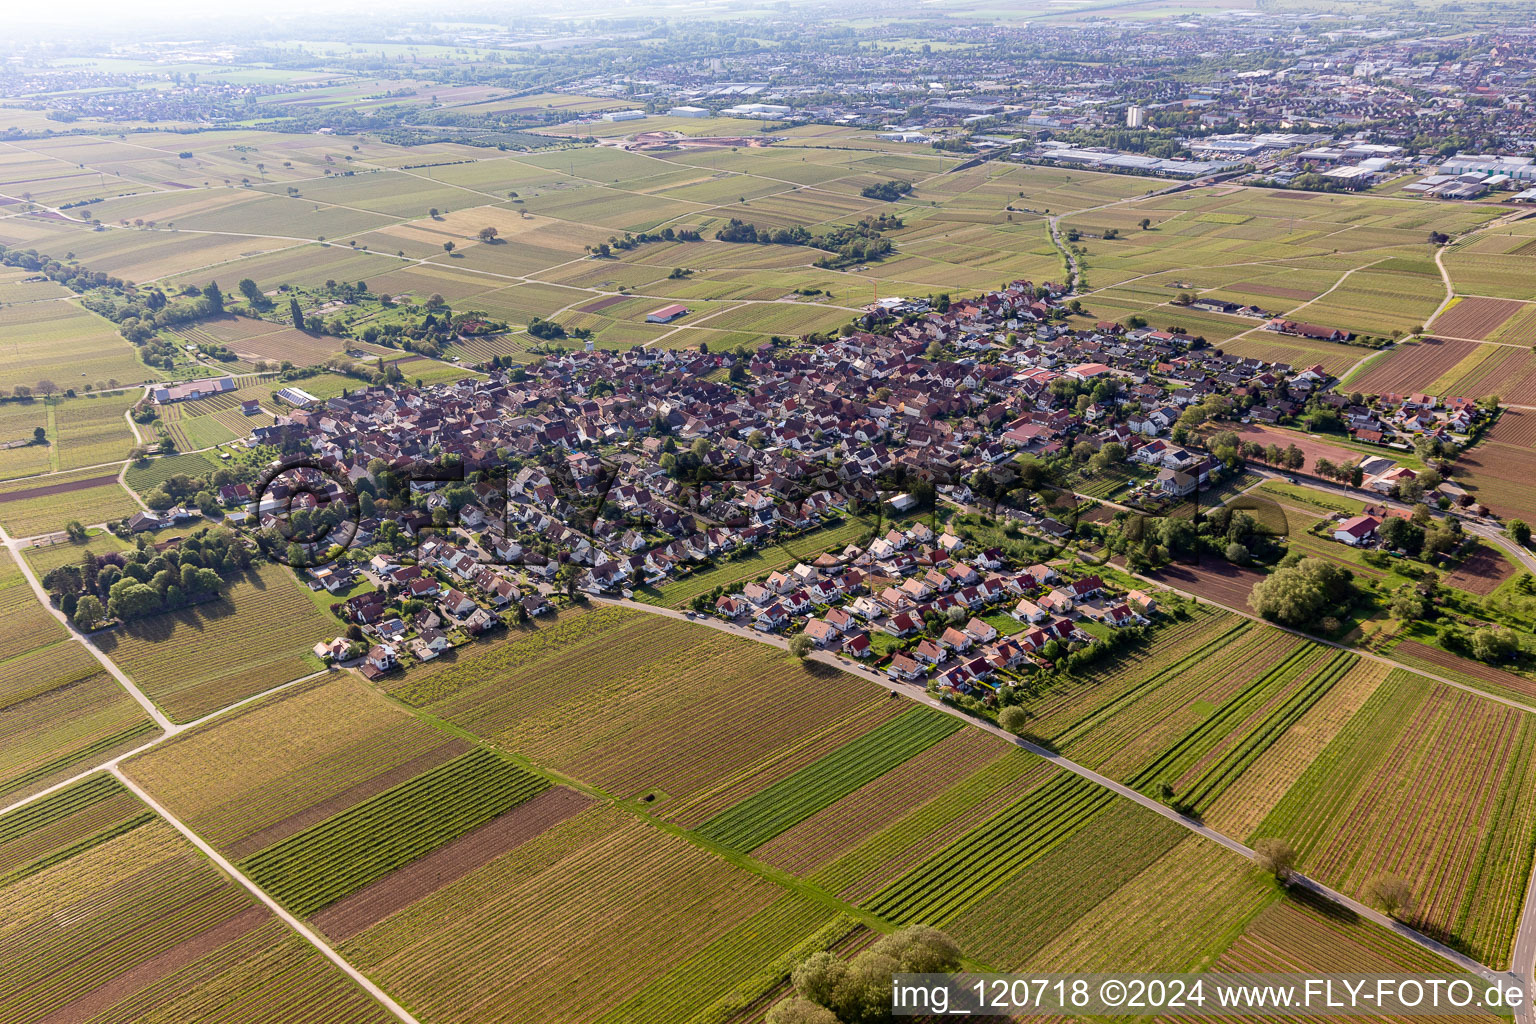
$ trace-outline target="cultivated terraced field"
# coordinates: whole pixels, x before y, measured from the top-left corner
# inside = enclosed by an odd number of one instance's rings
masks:
[[[1457,461],[1457,480],[1472,493],[1477,500],[1505,518],[1529,516],[1536,507],[1536,413],[1522,410],[1506,409],[1481,443],[1463,453]]]
[[[879,721],[866,712],[890,701],[885,689],[844,674],[811,669],[788,656],[704,627],[606,606],[588,611],[567,613],[494,645],[480,645],[386,684],[393,695],[539,764],[590,783],[620,798],[653,793],[659,807],[682,803],[748,767],[854,715],[872,729]],[[550,679],[568,681],[551,690]]]
[[[1346,892],[1360,895],[1376,877],[1391,874],[1409,881],[1418,905],[1414,926],[1450,940],[1485,964],[1506,965],[1536,843],[1536,772],[1532,772],[1531,751],[1536,745],[1536,722],[1528,715],[1399,669],[1395,671],[1331,743],[1259,827],[1253,837],[1280,836],[1294,844],[1302,871]]]
[[[288,568],[266,563],[237,579],[218,599],[183,610],[134,621],[98,637],[96,643],[175,721],[185,722],[317,670],[320,666],[309,652],[315,642],[335,636],[335,625],[302,593]]]
[[[394,1019],[308,944],[199,854],[171,826],[160,821],[111,776],[97,776],[0,819],[0,945],[10,969],[0,973],[0,1016],[12,1021],[75,1020],[119,1021],[162,1020],[290,1021],[299,1024],[383,1024]]]

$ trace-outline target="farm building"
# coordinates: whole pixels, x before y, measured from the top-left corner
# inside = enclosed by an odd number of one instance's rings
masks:
[[[178,383],[154,388],[152,396],[154,401],[159,404],[166,404],[202,398],[229,392],[236,390],[235,381],[227,376]]]
[[[302,408],[318,403],[319,399],[298,387],[287,387],[275,393],[275,397],[291,405]]]
[[[1335,527],[1333,534],[1334,540],[1354,546],[1367,542],[1374,537],[1381,524],[1381,520],[1369,515],[1358,515],[1342,522]]]
[[[689,309],[684,304],[671,304],[652,311],[646,317],[646,322],[662,324],[668,323],[688,313]]]

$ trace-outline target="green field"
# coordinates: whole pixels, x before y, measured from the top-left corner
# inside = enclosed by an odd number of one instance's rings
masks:
[[[549,783],[479,747],[446,764],[380,794],[242,861],[239,868],[298,915],[307,916],[422,856],[544,790]]]

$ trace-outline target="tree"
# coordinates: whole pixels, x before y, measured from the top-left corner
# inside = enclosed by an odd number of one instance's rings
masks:
[[[810,637],[802,633],[791,638],[789,642],[789,650],[792,655],[802,661],[809,657],[814,649],[814,643]]]
[[[1390,604],[1390,609],[1393,616],[1403,622],[1417,621],[1425,618],[1429,611],[1429,604],[1415,588],[1409,586],[1402,588],[1395,593]]]
[[[1251,552],[1244,544],[1234,541],[1226,546],[1224,553],[1227,561],[1236,565],[1247,565],[1251,560]]]
[[[1530,526],[1523,520],[1516,518],[1509,521],[1507,525],[1507,532],[1509,537],[1522,547],[1530,547],[1532,534]]]
[[[46,427],[39,426],[34,429],[33,435],[35,444],[47,444]]]
[[[1295,628],[1318,629],[1322,619],[1341,607],[1352,604],[1357,594],[1352,572],[1320,558],[1303,558],[1289,565],[1290,555],[1276,571],[1255,585],[1249,596],[1249,605],[1261,616]]]
[[[218,314],[224,312],[224,296],[216,281],[211,281],[203,290],[202,294],[210,313]]]
[[[290,298],[290,316],[295,327],[302,331],[305,329],[305,318],[297,298]]]
[[[477,236],[483,243],[494,243],[498,235],[498,231],[493,225],[481,228]]]
[[[896,973],[948,973],[958,968],[960,960],[958,947],[948,936],[934,928],[918,925],[887,936],[848,962],[828,951],[816,952],[792,972],[791,979],[799,999],[832,1012],[833,1020],[845,1022],[874,1022],[889,1019],[892,979]],[[824,1017],[796,1018],[790,1017],[790,1021],[817,1024],[828,1019]]]
[[[78,520],[70,520],[64,526],[64,530],[68,538],[75,543],[84,542],[87,538],[87,531],[85,526]]]
[[[443,250],[451,255],[456,247],[456,243],[451,240],[443,242]]]
[[[44,379],[38,380],[35,390],[46,397],[49,397],[58,391],[58,387],[56,383],[49,379]]]
[[[264,295],[252,278],[244,278],[238,284],[238,288],[253,308],[260,306],[264,300]]]
[[[75,607],[72,619],[76,627],[84,631],[88,631],[105,617],[105,609],[100,600],[93,595],[87,594],[80,598]]]
[[[799,997],[792,997],[773,1006],[765,1017],[765,1024],[839,1024],[837,1016],[829,1009]]]
[[[1288,842],[1277,837],[1261,839],[1255,846],[1256,860],[1261,869],[1274,876],[1278,882],[1284,883],[1288,881],[1292,872],[1296,857],[1296,852]]]
[[[1015,735],[1022,735],[1029,719],[1029,713],[1020,707],[1010,706],[1002,709],[998,717],[998,723],[1001,728]]]
[[[1383,875],[1372,880],[1368,887],[1368,896],[1389,916],[1396,920],[1406,922],[1412,918],[1415,911],[1415,903],[1411,888],[1407,882],[1401,878],[1393,875]]]
[[[1509,630],[1487,627],[1474,630],[1469,643],[1473,654],[1478,660],[1490,663],[1508,660],[1518,652],[1518,643],[1513,632]]]

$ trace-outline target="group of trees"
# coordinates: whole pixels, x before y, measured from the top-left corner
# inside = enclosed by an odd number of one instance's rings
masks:
[[[1360,596],[1351,571],[1326,560],[1303,556],[1297,551],[1284,556],[1275,571],[1255,585],[1247,600],[1254,611],[1266,618],[1294,628],[1327,634],[1336,633],[1341,627],[1342,619]]]
[[[173,474],[144,494],[145,504],[156,510],[163,510],[178,504],[193,503],[206,515],[211,515],[221,507],[216,492],[218,488],[249,481],[254,478],[255,472],[247,467],[235,465],[217,467],[202,475]]]
[[[1486,624],[1467,631],[1455,625],[1447,625],[1439,630],[1437,636],[1441,645],[1454,653],[1462,654],[1490,664],[1506,663],[1518,659],[1521,654],[1519,638],[1513,630]]]
[[[200,529],[184,540],[180,546],[160,552],[142,535],[135,549],[98,555],[88,551],[79,565],[64,565],[51,570],[41,580],[55,604],[82,629],[90,629],[109,619],[129,620],[183,607],[218,596],[229,580],[251,566],[251,553],[233,532],[223,529]]]
[[[894,202],[912,193],[914,185],[909,181],[901,180],[889,180],[865,186],[861,190],[861,196],[890,202]]]
[[[732,243],[798,245],[821,249],[832,254],[817,261],[818,266],[836,268],[851,263],[882,259],[893,251],[892,243],[882,232],[900,228],[903,222],[898,217],[882,214],[876,217],[867,217],[852,225],[837,226],[819,234],[814,234],[801,225],[784,228],[763,228],[735,217],[715,233],[715,239]]]
[[[1430,559],[1454,550],[1464,540],[1460,521],[1455,519],[1433,520],[1427,505],[1421,503],[1414,506],[1410,518],[1388,517],[1377,530],[1384,547],[1403,551],[1410,555]]]
[[[915,925],[886,936],[850,960],[844,960],[831,950],[814,953],[792,972],[794,996],[775,1005],[766,1016],[767,1024],[874,1024],[891,1018],[893,976],[899,973],[948,973],[960,967],[960,951],[955,942],[942,932],[929,926]]]

